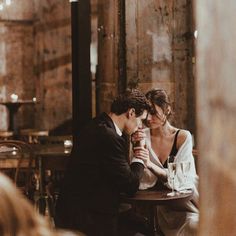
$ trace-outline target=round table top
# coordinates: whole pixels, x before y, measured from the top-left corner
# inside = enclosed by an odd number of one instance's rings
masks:
[[[29,104],[35,104],[38,102],[31,100],[23,100],[19,99],[15,101],[8,100],[6,101],[0,101],[0,104],[3,105],[9,106],[14,105]]]
[[[65,148],[63,144],[33,144],[32,146],[36,156],[45,157],[49,157],[49,156],[53,157],[70,156],[72,148],[73,147]]]
[[[170,202],[181,201],[186,201],[191,199],[193,195],[193,192],[187,193],[182,193],[176,192],[176,195],[174,196],[168,196],[166,195],[172,191],[168,190],[158,190],[154,191],[144,190],[139,190],[135,195],[131,197],[123,195],[121,197],[122,202],[133,203],[140,203],[157,204],[162,205],[166,204]]]

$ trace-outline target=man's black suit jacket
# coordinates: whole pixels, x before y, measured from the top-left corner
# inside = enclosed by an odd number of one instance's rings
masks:
[[[56,207],[57,213],[57,219],[58,225],[66,228],[79,229],[81,228],[80,224],[83,220],[80,219],[82,213],[94,212],[103,216],[113,216],[117,215],[119,206],[119,199],[120,193],[134,194],[138,190],[140,178],[142,177],[144,166],[139,163],[134,163],[130,166],[127,160],[127,144],[126,139],[117,134],[113,123],[110,117],[105,112],[98,117],[93,119],[89,125],[81,132],[79,140],[79,151],[73,156],[70,159],[65,178],[64,184]]]

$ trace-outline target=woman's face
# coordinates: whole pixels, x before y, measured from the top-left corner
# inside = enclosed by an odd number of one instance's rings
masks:
[[[162,108],[157,105],[154,105],[153,110],[153,111],[148,113],[146,120],[146,122],[147,126],[151,129],[153,129],[157,128],[162,127],[166,120],[166,116],[163,111]]]

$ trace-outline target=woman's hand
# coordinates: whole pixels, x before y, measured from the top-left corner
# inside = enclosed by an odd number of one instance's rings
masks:
[[[134,152],[134,156],[139,159],[143,161],[145,166],[145,167],[150,168],[152,163],[151,162],[149,157],[149,153],[148,149],[147,149],[144,147],[135,147],[133,148]]]
[[[134,156],[139,159],[143,161],[146,168],[147,168],[155,174],[161,181],[166,182],[167,180],[167,173],[164,168],[162,168],[152,162],[151,161],[149,155],[149,150],[144,147],[135,147],[133,148],[134,152]]]

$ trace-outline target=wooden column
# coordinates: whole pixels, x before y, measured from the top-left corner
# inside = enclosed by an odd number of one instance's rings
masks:
[[[118,1],[119,5],[118,15],[119,29],[119,42],[118,51],[119,49],[118,56],[118,62],[119,60],[118,67],[118,92],[120,93],[124,92],[127,86],[127,77],[126,58],[126,13],[125,0],[120,0]]]
[[[91,83],[90,60],[90,52],[91,32],[90,9],[90,1],[84,0],[70,2],[71,6],[72,46],[72,95],[73,117],[73,133],[74,143],[78,143],[79,132],[82,127],[90,120],[92,115],[91,94]]]
[[[236,231],[236,205],[235,201],[236,191],[236,176],[235,172],[236,162],[236,133],[235,129],[236,105],[236,95],[235,91],[236,85],[236,71],[235,67],[236,63],[236,39],[235,20],[236,0],[230,0],[226,3],[220,0],[200,0],[196,2],[196,20],[199,38],[197,40],[197,117],[199,149],[200,193],[200,222],[199,235],[235,235]]]
[[[120,63],[123,63],[125,59],[124,56],[124,48],[119,48],[124,46],[124,41],[120,42],[120,34],[123,34],[125,29],[121,28],[120,23],[124,20],[121,16],[120,7],[124,7],[124,4],[122,0],[99,0],[98,3],[98,60],[97,83],[97,95],[98,113],[110,110],[110,105],[113,99],[118,93],[124,89],[124,86],[120,80],[124,76],[126,72],[123,67],[120,71]]]

